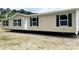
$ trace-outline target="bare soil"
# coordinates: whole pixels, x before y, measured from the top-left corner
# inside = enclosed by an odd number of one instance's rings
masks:
[[[0,50],[75,50],[79,49],[79,36],[75,38],[76,37],[71,37],[59,35],[58,36],[56,35],[57,36],[51,35],[45,35],[37,34],[29,33],[25,33],[13,32],[1,31],[0,34]]]

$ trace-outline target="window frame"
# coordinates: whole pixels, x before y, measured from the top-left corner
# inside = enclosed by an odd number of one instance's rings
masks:
[[[39,26],[39,17],[33,17],[32,17],[30,21],[31,25],[29,26]],[[35,18],[35,20],[33,19]],[[35,23],[37,24],[34,24]]]
[[[13,26],[21,26],[21,19],[14,19],[13,22]]]
[[[68,26],[68,15],[69,14],[59,14],[59,26]],[[63,19],[60,19],[60,16],[62,15],[66,15],[67,17],[67,19],[61,20]],[[62,21],[66,21],[67,23],[67,25],[61,25],[61,23]]]
[[[3,26],[9,26],[9,20],[3,20],[2,25]]]

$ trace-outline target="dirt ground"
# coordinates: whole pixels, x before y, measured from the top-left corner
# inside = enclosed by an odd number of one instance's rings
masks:
[[[75,38],[76,37],[69,37],[63,36],[61,35],[59,36],[55,35],[57,36],[51,35],[43,35],[39,34],[27,33],[23,33],[13,32],[1,31],[0,34],[0,50],[75,50],[79,49],[79,36]]]

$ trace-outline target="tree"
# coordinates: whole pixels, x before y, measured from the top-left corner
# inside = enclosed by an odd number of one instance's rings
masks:
[[[10,8],[6,8],[5,10],[7,13],[11,11],[11,9]]]
[[[6,14],[7,13],[6,10],[3,10],[1,14]]]
[[[4,10],[3,8],[0,8],[0,13],[1,15]]]
[[[26,14],[26,11],[23,9],[19,10],[20,13]]]
[[[23,9],[20,9],[18,12],[20,13],[29,15],[30,14],[35,14],[30,11],[27,11]]]
[[[29,11],[26,11],[27,16],[28,15],[31,14],[35,14]]]
[[[17,13],[17,11],[18,10],[14,9],[10,12]]]
[[[5,14],[11,11],[11,9],[9,8],[3,9],[2,7],[1,11],[2,10],[1,14]]]
[[[20,14],[20,10],[16,10],[18,14],[19,12]]]
[[[31,12],[32,11],[27,11],[23,9],[18,10],[14,9],[10,12],[15,13],[20,13],[29,15],[30,14],[36,14]]]

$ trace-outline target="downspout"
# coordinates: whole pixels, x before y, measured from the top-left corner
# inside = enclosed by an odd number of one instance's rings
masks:
[[[78,31],[79,31],[78,27],[79,23],[78,25],[79,20],[78,22],[79,18],[79,11],[77,9],[76,11],[76,30],[75,34],[78,35]]]
[[[6,18],[7,20],[8,14],[7,12],[5,16]]]

